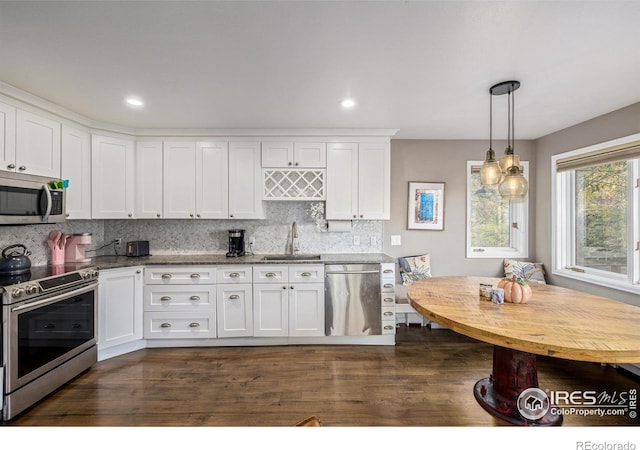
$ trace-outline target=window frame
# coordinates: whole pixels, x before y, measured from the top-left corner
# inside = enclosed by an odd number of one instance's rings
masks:
[[[575,232],[575,169],[558,173],[557,164],[558,159],[578,156],[629,143],[640,139],[640,133],[555,155],[551,157],[552,203],[551,218],[552,234],[552,255],[551,274],[627,292],[640,293],[640,238],[640,158],[628,159],[627,208],[627,275],[576,265]]]
[[[510,244],[516,244],[511,247],[471,247],[471,177],[473,167],[480,167],[484,161],[467,161],[466,184],[466,258],[473,259],[505,259],[528,258],[529,226],[529,194],[521,201],[510,201],[510,224],[517,223],[519,228],[510,227]],[[521,161],[525,178],[529,180],[529,161]]]

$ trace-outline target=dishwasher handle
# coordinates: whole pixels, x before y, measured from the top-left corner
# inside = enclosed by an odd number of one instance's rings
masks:
[[[356,270],[354,271],[329,271],[325,272],[326,275],[339,274],[380,274],[379,270]]]

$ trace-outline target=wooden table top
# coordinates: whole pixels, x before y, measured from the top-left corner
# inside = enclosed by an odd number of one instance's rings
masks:
[[[435,277],[415,282],[407,288],[411,306],[424,316],[461,334],[496,345],[535,354],[544,355],[573,360],[609,363],[640,363],[640,308],[610,299],[555,286],[530,283],[533,294],[527,304],[496,304],[479,298],[479,283],[497,285],[499,278],[472,277]]]

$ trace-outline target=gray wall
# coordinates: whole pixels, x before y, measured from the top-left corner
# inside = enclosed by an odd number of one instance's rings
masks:
[[[535,141],[536,161],[536,216],[535,220],[536,244],[535,253],[539,261],[543,262],[550,273],[552,260],[551,235],[551,157],[556,154],[634,134],[640,132],[640,102],[630,106],[548,135]],[[547,273],[548,278],[553,284],[620,300],[640,306],[640,299],[638,295],[602,287],[553,275]]]
[[[457,275],[503,276],[502,259],[466,259],[466,163],[471,160],[483,160],[488,146],[488,141],[480,140],[391,140],[391,221],[384,221],[384,252],[393,257],[430,253],[433,276]],[[444,231],[407,230],[408,185],[409,181],[428,182],[445,182],[445,196]],[[533,142],[528,141],[517,141],[516,150],[522,160],[530,162],[530,202],[529,206],[530,226],[532,232],[535,215],[536,183],[535,179],[536,165]],[[535,233],[531,232],[529,244],[529,259],[535,259]],[[502,141],[494,143],[493,147],[497,155],[502,155],[506,144]],[[401,235],[402,246],[391,246],[391,235]]]

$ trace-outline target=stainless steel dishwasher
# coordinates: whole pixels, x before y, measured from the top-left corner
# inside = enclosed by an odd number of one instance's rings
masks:
[[[325,268],[325,335],[332,336],[376,335],[382,334],[381,307],[380,264],[346,264],[342,265],[328,264]]]

